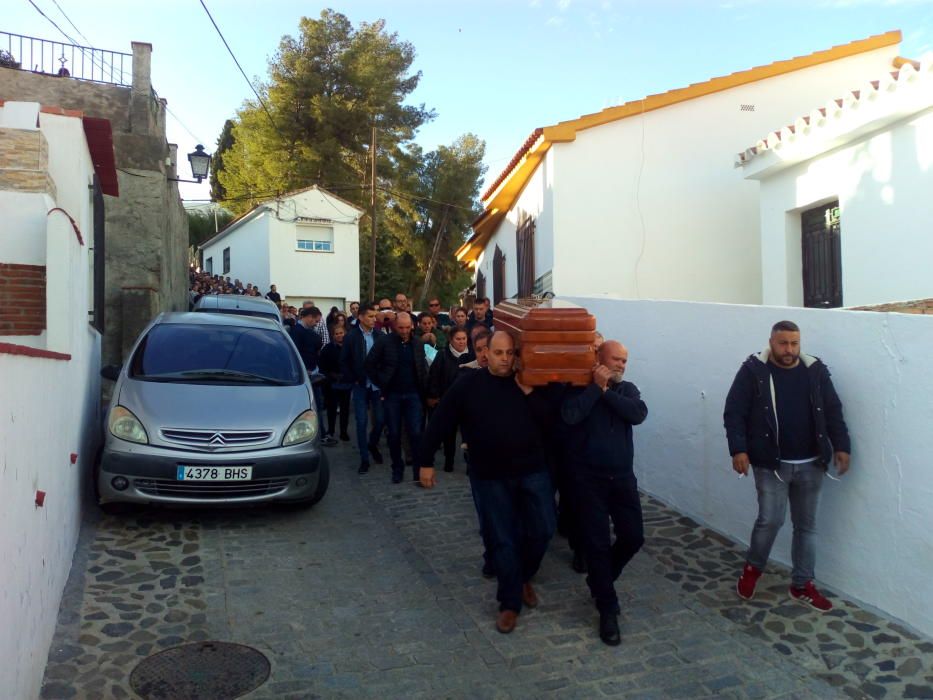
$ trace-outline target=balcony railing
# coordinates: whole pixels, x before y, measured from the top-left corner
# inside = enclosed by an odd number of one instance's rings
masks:
[[[19,69],[32,72],[129,87],[132,83],[132,54],[81,46],[4,32],[0,32],[0,67]]]

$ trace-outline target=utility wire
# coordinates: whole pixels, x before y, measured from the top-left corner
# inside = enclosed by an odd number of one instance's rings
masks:
[[[287,143],[287,139],[277,125],[264,101],[245,72],[211,14],[203,0],[199,1],[234,62],[258,100],[275,130],[283,140],[283,144]]]

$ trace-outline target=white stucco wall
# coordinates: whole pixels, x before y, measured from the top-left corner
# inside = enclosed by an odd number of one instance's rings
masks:
[[[933,344],[933,325],[927,317],[865,312],[591,298],[573,298],[596,316],[601,333],[624,342],[631,352],[626,378],[638,385],[649,408],[648,420],[635,430],[636,470],[641,488],[734,539],[746,544],[757,512],[753,478],[738,479],[732,470],[722,420],[725,397],[742,360],[765,347],[772,324],[787,317],[801,325],[803,350],[821,357],[830,367],[853,442],[852,471],[838,483],[825,479],[818,522],[817,581],[886,612],[927,634],[933,634],[933,563],[929,534],[933,529],[933,472],[930,468],[933,434],[927,427],[933,422],[933,376],[928,367]],[[773,559],[789,563],[791,530],[789,518],[772,552]]]
[[[277,215],[269,212],[270,240],[270,282],[275,283],[282,296],[313,300],[320,305],[328,302],[340,306],[344,304],[338,300],[360,300],[359,218],[360,212],[350,205],[319,190],[313,189],[285,199],[280,203]],[[295,218],[320,220],[321,227],[333,229],[333,252],[298,251],[296,226],[302,223]]]
[[[4,402],[4,418],[0,423],[0,543],[0,624],[0,680],[3,698],[37,698],[55,626],[61,595],[70,569],[99,432],[100,362],[100,335],[88,325],[87,309],[91,280],[87,242],[92,231],[87,186],[93,172],[80,119],[63,117],[45,119],[40,122],[49,142],[49,167],[58,188],[58,202],[47,195],[0,195],[0,206],[18,201],[28,205],[16,221],[28,227],[34,244],[41,247],[41,258],[33,263],[47,265],[47,288],[50,294],[47,322],[50,331],[28,345],[72,356],[68,361],[11,354],[16,348],[0,349],[0,395],[17,399]],[[85,239],[81,246],[69,220],[60,213],[46,214],[49,208],[67,205]],[[6,236],[0,237],[0,260],[7,260],[15,245]],[[37,490],[46,491],[45,505],[39,508],[34,505]],[[23,345],[23,338],[7,337],[0,341]],[[7,211],[0,209],[0,220],[7,221]],[[71,453],[77,454],[77,464],[71,464]]]
[[[264,295],[268,290],[269,268],[269,212],[263,212],[256,217],[236,226],[230,233],[211,245],[204,248],[203,258],[206,266],[207,258],[212,258],[213,274],[231,278],[231,283],[239,278],[244,287],[249,283],[257,284]],[[223,249],[230,247],[230,272],[223,272]]]
[[[505,292],[501,297],[507,299],[517,295],[518,290],[517,245],[517,227],[524,217],[529,216],[535,220],[535,253],[534,276],[536,280],[550,271],[553,277],[554,259],[554,152],[552,148],[546,155],[484,249],[477,263],[477,270],[481,270],[486,277],[486,292],[490,300],[494,300],[493,262],[496,245],[500,248],[505,256]]]
[[[843,306],[855,306],[932,297],[933,289],[929,263],[933,258],[933,236],[929,235],[933,214],[933,110],[928,110],[856,139],[841,147],[763,178],[760,182],[763,298],[765,303],[798,306],[803,304],[801,245],[801,212],[834,199],[840,200]]]
[[[561,183],[555,194],[556,225],[557,294],[611,293],[629,297],[749,303],[761,303],[758,202],[755,187],[735,177],[732,157],[780,123],[788,123],[834,96],[892,69],[893,47],[777,76],[580,132],[574,142],[556,144],[555,167]],[[741,104],[754,104],[755,111],[740,111]]]

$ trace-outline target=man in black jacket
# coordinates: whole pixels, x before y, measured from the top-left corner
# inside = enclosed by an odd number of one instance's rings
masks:
[[[468,316],[466,326],[468,331],[472,334],[473,329],[478,325],[482,325],[491,330],[493,329],[493,314],[489,307],[489,299],[485,297],[477,297],[473,303],[473,308]]]
[[[800,330],[792,321],[781,321],[773,326],[767,350],[746,359],[736,375],[726,400],[724,422],[734,470],[741,476],[747,475],[750,464],[754,469],[759,509],[743,571],[736,585],[738,596],[750,600],[768,559],[774,540],[783,524],[789,500],[793,526],[792,559],[793,565],[789,597],[822,613],[831,610],[833,605],[814,585],[816,534],[816,514],[822,481],[828,466],[834,459],[840,476],[848,470],[851,448],[841,404],[826,367],[818,358],[800,353]]]
[[[597,365],[593,371],[593,383],[584,388],[574,387],[567,390],[561,406],[561,416],[567,427],[564,457],[567,469],[574,480],[572,492],[579,520],[581,540],[588,571],[587,582],[600,615],[599,634],[604,643],[614,646],[621,642],[618,622],[619,606],[614,584],[623,569],[644,543],[643,520],[636,478],[633,471],[633,442],[632,427],[645,421],[648,410],[635,385],[622,379],[628,363],[628,351],[620,342],[609,340],[600,345]],[[615,541],[610,544],[610,521],[615,533]]]
[[[497,599],[500,605],[496,626],[500,633],[509,633],[514,629],[522,606],[535,607],[539,600],[530,581],[538,569],[556,525],[553,491],[548,471],[544,439],[552,413],[550,404],[542,392],[520,384],[513,372],[515,350],[512,337],[500,331],[491,338],[488,368],[470,372],[455,381],[441,401],[431,419],[420,450],[421,482],[426,489],[435,486],[434,453],[446,434],[458,424],[469,447],[471,480],[481,503],[480,514],[483,520],[483,531],[491,546],[498,582]]]
[[[323,344],[320,336],[314,329],[321,318],[321,312],[317,307],[311,306],[302,309],[298,322],[290,328],[290,334],[295,345],[299,352],[307,372],[312,378],[312,387],[318,419],[322,445],[331,446],[338,444],[336,440],[325,434],[323,416],[325,409],[323,395],[319,381],[316,376],[320,374],[318,368],[320,354]]]
[[[411,315],[406,312],[399,312],[395,321],[395,330],[374,347],[373,352],[366,358],[366,370],[370,380],[381,390],[389,436],[389,446],[392,463],[392,483],[400,483],[403,479],[405,463],[402,453],[401,434],[403,421],[411,442],[413,453],[417,453],[424,418],[423,403],[427,385],[428,366],[423,341],[413,336],[413,323]],[[417,463],[413,463],[413,480],[417,482],[419,467]]]
[[[371,454],[376,464],[382,464],[383,458],[378,449],[378,444],[384,426],[383,407],[380,390],[370,379],[366,371],[366,359],[378,344],[386,340],[386,336],[380,331],[375,329],[378,307],[374,301],[361,305],[358,317],[358,323],[349,330],[343,344],[340,357],[340,365],[343,382],[352,386],[351,397],[355,419],[356,434],[361,461],[358,473],[363,475],[369,471]],[[373,421],[372,430],[367,438],[368,410],[371,406]]]
[[[461,328],[456,330],[451,334],[448,346],[438,352],[429,370],[427,393],[427,403],[430,408],[436,407],[442,397],[457,378],[460,373],[460,367],[473,359],[468,350],[468,338],[467,331]],[[453,472],[456,449],[457,426],[444,438],[445,472]]]

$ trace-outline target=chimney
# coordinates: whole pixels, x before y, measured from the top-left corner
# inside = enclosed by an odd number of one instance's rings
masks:
[[[132,88],[134,92],[148,95],[151,91],[151,60],[152,46],[150,43],[138,42],[131,42],[133,59],[132,64],[133,69]]]

